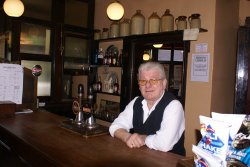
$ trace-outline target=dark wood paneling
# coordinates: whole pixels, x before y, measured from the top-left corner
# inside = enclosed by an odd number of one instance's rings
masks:
[[[100,167],[98,166],[106,167],[115,166],[120,167],[135,166],[152,167],[156,166],[161,167],[172,167],[177,165],[178,161],[185,157],[175,154],[152,150],[144,146],[140,148],[131,149],[124,143],[118,139],[114,138],[107,134],[102,136],[85,138],[79,134],[63,128],[60,125],[66,118],[44,111],[39,111],[29,114],[18,115],[12,118],[0,122],[0,140],[4,143],[24,159],[30,166],[51,166],[80,167],[84,166],[91,167]]]

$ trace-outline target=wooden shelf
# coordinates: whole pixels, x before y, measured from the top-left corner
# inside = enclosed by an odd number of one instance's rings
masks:
[[[133,35],[126,36],[120,37],[111,38],[103,39],[96,40],[94,41],[103,42],[108,42],[112,41],[112,42],[117,40],[121,40],[125,38],[130,37],[136,36],[138,37],[148,35],[166,34],[167,33],[169,34],[174,33],[183,32],[183,30],[175,30],[173,31],[164,32],[154,33],[149,33],[141,34],[135,35],[137,34]],[[208,32],[208,30],[203,28],[199,28],[199,32],[201,33],[204,32]]]

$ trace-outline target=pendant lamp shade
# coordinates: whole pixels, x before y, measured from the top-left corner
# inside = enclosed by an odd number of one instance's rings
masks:
[[[112,20],[119,20],[123,17],[124,13],[124,9],[120,2],[116,1],[111,3],[110,3],[108,7],[107,8],[107,13],[108,17]]]
[[[8,16],[15,17],[19,17],[23,14],[24,10],[24,5],[21,0],[5,0],[4,5],[3,3],[3,8],[5,12]]]
[[[160,48],[164,45],[162,44],[153,44],[153,47],[158,48]]]

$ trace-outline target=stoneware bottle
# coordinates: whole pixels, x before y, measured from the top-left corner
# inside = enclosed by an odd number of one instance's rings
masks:
[[[172,14],[170,14],[170,10],[168,9],[166,9],[165,13],[162,15],[161,20],[161,32],[172,31],[174,31],[174,18]]]
[[[130,35],[130,20],[128,18],[124,18],[122,22],[120,24],[120,35],[121,37]]]
[[[114,38],[119,36],[119,22],[117,21],[113,21],[110,26],[110,31],[109,36],[110,38]]]
[[[190,26],[190,28],[201,28],[201,23],[200,14],[196,13],[194,14],[192,14],[191,17],[190,15],[188,19]]]
[[[132,16],[131,21],[131,35],[133,35],[144,34],[145,24],[145,17],[142,15],[141,10],[136,10],[136,13]]]
[[[101,37],[103,39],[107,39],[109,36],[109,29],[107,28],[103,28],[102,34]]]
[[[153,12],[149,18],[148,19],[148,33],[156,33],[160,32],[160,18],[157,13],[158,12]]]
[[[99,29],[95,29],[94,32],[94,40],[99,40],[101,37],[101,30]]]
[[[179,17],[175,19],[175,23],[177,27],[177,30],[182,30],[187,29],[187,17],[185,16],[179,16]]]

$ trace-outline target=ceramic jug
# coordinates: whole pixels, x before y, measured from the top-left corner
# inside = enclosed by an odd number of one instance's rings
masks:
[[[170,10],[168,9],[166,9],[165,13],[162,15],[161,20],[161,32],[169,31],[173,31],[174,29],[174,18],[172,14],[170,14]]]
[[[135,14],[132,16],[131,21],[131,35],[133,35],[144,34],[145,24],[145,17],[142,15],[141,10],[137,10]]]
[[[160,32],[160,18],[157,13],[158,12],[153,12],[152,14],[148,19],[148,33],[156,33]]]
[[[190,28],[201,28],[201,23],[200,14],[196,13],[194,14],[192,14],[191,17],[190,15],[188,19],[190,26]]]
[[[175,23],[177,27],[177,30],[182,30],[187,29],[187,19],[186,21],[187,17],[185,16],[179,16],[179,17],[175,19]]]

